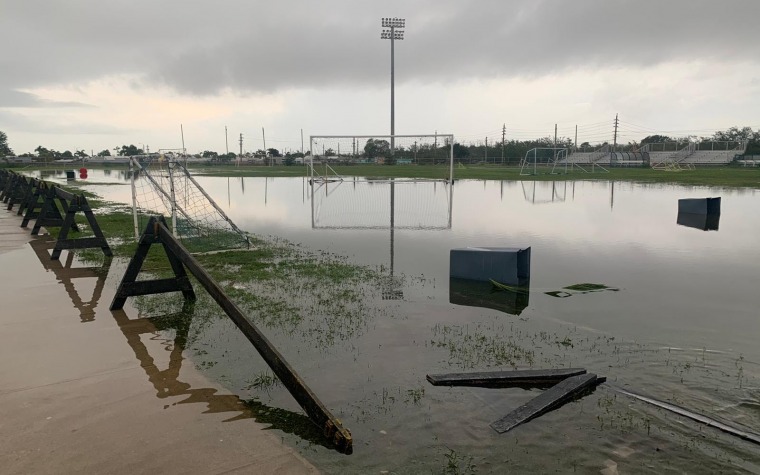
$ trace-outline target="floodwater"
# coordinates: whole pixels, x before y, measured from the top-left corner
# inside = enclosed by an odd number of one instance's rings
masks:
[[[322,400],[354,434],[355,454],[343,456],[319,444],[307,431],[273,418],[273,428],[325,472],[392,473],[587,472],[760,472],[760,447],[624,395],[616,387],[675,404],[688,410],[746,430],[760,433],[760,297],[757,278],[760,268],[760,191],[608,182],[539,182],[457,181],[453,190],[440,182],[343,182],[311,187],[303,178],[237,178],[197,177],[199,181],[238,226],[255,234],[277,236],[313,249],[329,251],[396,277],[392,289],[384,289],[360,327],[334,340],[271,323],[263,330]],[[427,384],[425,374],[515,368],[583,367],[609,379],[590,395],[499,436],[488,425],[538,394],[539,389],[441,388]],[[264,374],[266,367],[231,323],[218,317],[190,327],[185,354],[206,374],[243,398],[257,398],[265,407],[301,412],[283,387],[251,384],[252,375]],[[450,248],[467,247],[532,247],[530,295],[492,293],[488,287],[465,287],[448,278]],[[130,202],[130,188],[122,171],[93,171],[88,188],[109,200]],[[678,198],[722,197],[721,216],[708,222],[678,215]],[[585,293],[564,289],[578,283],[604,284],[611,289]]]

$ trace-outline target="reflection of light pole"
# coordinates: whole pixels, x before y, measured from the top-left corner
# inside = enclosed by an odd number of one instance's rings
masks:
[[[398,31],[395,29],[401,29],[405,28],[405,19],[395,18],[382,18],[382,28],[388,28],[381,31],[381,39],[390,39],[391,47],[391,144],[390,142],[391,153],[393,156],[395,150],[394,143],[395,127],[394,104],[395,100],[394,81],[394,40],[403,40],[404,30]]]

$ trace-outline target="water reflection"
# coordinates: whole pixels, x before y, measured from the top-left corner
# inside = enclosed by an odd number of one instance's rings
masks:
[[[700,214],[679,212],[677,216],[677,224],[680,225],[706,231],[719,230],[720,214]]]
[[[302,414],[269,406],[257,400],[246,401],[233,394],[218,394],[218,389],[207,387],[194,387],[181,379],[180,375],[185,358],[183,353],[188,344],[188,338],[194,315],[194,304],[186,303],[179,312],[159,316],[131,319],[124,310],[111,312],[115,321],[125,338],[159,399],[184,398],[170,405],[191,404],[203,404],[206,408],[203,414],[232,413],[224,422],[251,419],[287,433],[295,435],[316,444],[331,448],[318,429],[309,418]],[[73,267],[82,262],[69,251],[65,263],[50,258],[50,252],[55,246],[55,240],[37,239],[29,242],[32,250],[46,271],[53,272],[57,279],[64,287],[73,305],[79,311],[81,323],[94,322],[96,314],[96,309],[102,296],[111,267],[112,258],[105,258],[102,266]],[[91,299],[85,301],[74,282],[78,279],[96,279]],[[169,351],[168,364],[161,370],[156,362],[164,359],[164,355],[152,354],[143,337],[160,344],[150,346],[162,352]]]
[[[567,181],[560,182],[520,181],[525,201],[535,204],[541,204],[559,202],[565,202],[567,195]]]
[[[123,310],[112,311],[113,317],[155,390],[158,398],[178,397],[187,396],[187,398],[173,404],[201,403],[207,405],[206,413],[214,413],[231,412],[236,414],[224,422],[250,418],[252,414],[238,396],[233,395],[217,394],[217,389],[209,388],[192,388],[190,384],[179,380],[180,371],[184,360],[183,353],[193,316],[193,304],[185,304],[182,311],[157,317],[130,319]],[[156,365],[155,360],[142,340],[142,335],[148,335],[150,339],[162,341],[160,348],[165,351],[169,351],[169,360],[167,368],[161,371]],[[172,340],[163,338],[162,333],[172,330],[176,333]]]
[[[295,435],[314,444],[332,449],[314,423],[305,415],[287,410],[269,406],[257,400],[242,400],[239,396],[232,394],[218,394],[218,389],[206,387],[196,388],[179,378],[184,360],[183,353],[187,346],[190,329],[193,322],[195,305],[191,302],[185,302],[181,311],[160,316],[131,319],[124,310],[112,311],[112,315],[154,388],[159,399],[187,397],[170,405],[191,404],[203,404],[207,407],[203,414],[232,413],[224,422],[252,419],[260,423],[269,424],[270,429],[278,429],[286,433]],[[168,363],[165,369],[159,369],[154,356],[143,341],[144,336],[160,343],[161,351],[169,351]],[[167,339],[166,335],[173,332],[175,337]]]
[[[81,322],[86,323],[95,320],[95,311],[103,291],[107,275],[112,261],[111,257],[105,257],[102,265],[98,267],[72,267],[74,260],[74,254],[69,251],[65,264],[58,260],[52,260],[49,251],[55,247],[57,241],[42,239],[30,240],[30,246],[45,269],[54,273],[57,279],[64,287],[74,306],[80,313]],[[74,284],[74,279],[81,278],[95,278],[95,285],[92,297],[89,301],[84,301],[79,294]]]
[[[311,223],[312,229],[353,230],[376,230],[387,229],[389,233],[389,277],[381,295],[384,300],[403,300],[403,284],[395,278],[395,233],[397,229],[412,230],[449,230],[452,225],[453,187],[436,181],[400,180],[392,178],[388,180],[366,180],[354,178],[346,181],[310,180]]]
[[[529,296],[530,280],[525,280],[513,290],[507,289],[497,289],[489,282],[483,282],[466,279],[450,278],[449,283],[449,302],[453,304],[494,309],[512,315],[519,316],[529,304]]]

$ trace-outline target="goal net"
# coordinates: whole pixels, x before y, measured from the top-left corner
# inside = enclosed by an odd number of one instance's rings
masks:
[[[426,135],[359,135],[311,136],[309,164],[311,179],[319,181],[336,181],[342,178],[335,170],[338,166],[363,165],[414,166],[428,166],[435,167],[432,175],[435,180],[453,181],[453,152],[454,136],[450,134],[430,134]],[[419,173],[427,176],[432,176],[428,171]]]
[[[173,232],[190,252],[204,252],[236,248],[249,248],[250,244],[247,235],[236,226],[182,164],[173,154],[160,154],[140,160],[132,158],[130,162],[134,220],[136,237],[141,233],[149,218],[157,214],[165,216],[170,223]]]

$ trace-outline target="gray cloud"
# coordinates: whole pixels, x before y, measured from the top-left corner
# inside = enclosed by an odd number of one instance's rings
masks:
[[[389,41],[380,39],[380,16],[398,16],[407,18],[405,40],[397,44],[397,80],[448,83],[474,78],[534,76],[568,70],[629,67],[635,69],[670,61],[708,60],[722,66],[735,61],[760,61],[754,50],[760,39],[755,19],[760,16],[760,3],[755,0],[599,0],[549,1],[527,0],[380,2],[349,0],[330,2],[276,2],[235,0],[194,4],[177,0],[160,1],[104,2],[93,0],[48,1],[44,2],[5,2],[0,20],[0,34],[4,44],[19,44],[1,58],[0,90],[74,82],[122,73],[137,75],[144,84],[164,84],[186,94],[207,95],[228,88],[243,93],[269,92],[289,88],[385,87],[389,78]]]
[[[116,135],[123,134],[130,131],[129,129],[121,128],[108,125],[103,123],[99,123],[80,121],[73,122],[63,121],[57,116],[44,114],[40,116],[32,116],[0,109],[0,130],[9,131],[9,130],[48,135]]]
[[[79,102],[67,101],[54,101],[41,98],[38,95],[11,89],[0,89],[0,108],[26,108],[49,107],[94,107],[91,105]]]

